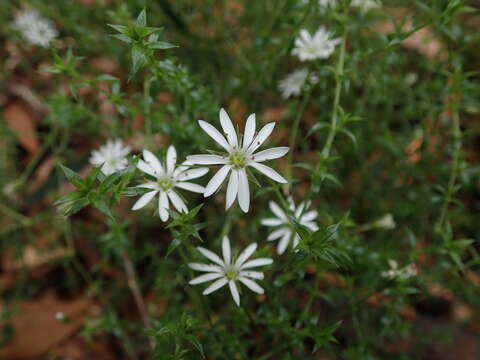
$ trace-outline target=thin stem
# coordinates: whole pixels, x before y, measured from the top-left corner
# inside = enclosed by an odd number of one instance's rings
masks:
[[[23,226],[28,226],[32,224],[32,219],[29,218],[23,215],[17,211],[11,208],[4,204],[0,203],[0,212],[1,212],[5,215],[10,217],[17,221]]]
[[[289,150],[287,163],[288,163],[287,173],[287,177],[290,181],[288,185],[287,185],[289,190],[292,185],[292,181],[291,177],[292,177],[293,154],[300,123],[300,121],[303,116],[306,106],[309,101],[311,97],[311,88],[304,97],[300,103],[297,114],[292,126],[292,130],[290,138],[289,146]]]
[[[145,131],[148,139],[150,137],[152,133],[151,112],[151,96],[150,92],[151,86],[151,79],[147,77],[144,81],[144,94],[143,92],[144,99],[144,103],[145,125]]]

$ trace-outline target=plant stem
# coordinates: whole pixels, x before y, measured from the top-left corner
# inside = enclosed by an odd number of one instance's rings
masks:
[[[287,164],[288,162],[287,173],[287,179],[289,179],[289,183],[287,187],[289,191],[292,185],[292,181],[291,177],[292,177],[293,154],[300,123],[301,117],[302,119],[307,104],[310,99],[311,95],[311,88],[303,98],[298,108],[297,116],[294,121],[292,126],[292,130],[289,145],[289,150]]]
[[[144,104],[145,126],[145,131],[148,139],[150,139],[150,137],[152,133],[151,112],[151,97],[150,93],[151,83],[151,79],[147,77],[144,81],[144,94],[143,92],[144,100]]]

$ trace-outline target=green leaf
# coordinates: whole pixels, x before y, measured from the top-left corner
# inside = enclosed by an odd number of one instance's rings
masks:
[[[73,184],[76,188],[83,188],[84,186],[84,181],[79,175],[69,168],[61,164],[59,164],[59,166],[62,171],[69,182]]]
[[[140,68],[144,65],[146,61],[146,57],[143,49],[136,45],[135,44],[132,48],[131,54],[132,58],[132,68],[130,76],[132,76],[136,74]]]
[[[94,207],[95,207],[110,218],[113,222],[115,220],[114,216],[110,209],[105,200],[100,198],[101,199],[93,199],[92,203]]]
[[[183,334],[183,338],[190,342],[197,350],[200,354],[202,358],[206,358],[205,357],[202,345],[201,344],[198,339],[194,336],[189,334],[185,334],[184,336]]]
[[[167,49],[179,47],[176,45],[174,45],[170,43],[162,41],[156,41],[154,42],[150,42],[149,44],[150,48],[155,49]]]
[[[141,27],[145,27],[147,23],[146,11],[145,7],[140,13],[137,18],[135,24],[136,26]]]
[[[123,42],[130,43],[134,42],[133,41],[133,39],[129,36],[125,34],[114,34],[110,36],[113,37]]]

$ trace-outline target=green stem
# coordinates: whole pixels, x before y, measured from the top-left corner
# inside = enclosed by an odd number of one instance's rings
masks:
[[[29,218],[23,215],[17,211],[13,209],[4,204],[0,203],[0,212],[1,212],[5,215],[10,217],[17,221],[23,226],[28,226],[32,224],[32,219]]]
[[[152,133],[151,112],[151,101],[152,103],[150,91],[151,87],[151,80],[148,76],[144,81],[144,94],[143,92],[144,100],[143,98],[144,104],[145,126],[145,131],[148,139],[150,139]]]

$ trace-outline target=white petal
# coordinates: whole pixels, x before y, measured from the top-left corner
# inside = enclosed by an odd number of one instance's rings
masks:
[[[235,267],[241,267],[244,262],[252,255],[257,248],[257,243],[252,243],[239,255],[235,263]]]
[[[184,171],[177,175],[177,180],[181,181],[185,181],[195,179],[200,177],[206,174],[209,170],[208,168],[200,167],[202,168],[198,168],[188,169]]]
[[[291,230],[288,228],[282,228],[272,232],[267,238],[267,241],[272,241],[280,238],[284,236],[285,236],[285,234],[291,233]]]
[[[238,307],[240,304],[240,298],[237,286],[233,280],[231,280],[227,283],[229,284],[230,291],[235,303],[236,303]]]
[[[227,284],[228,280],[224,277],[217,280],[204,290],[203,295],[207,295],[217,290]]]
[[[277,172],[271,168],[262,164],[254,162],[250,162],[248,165],[253,167],[271,179],[280,183],[287,183],[288,181],[284,178]]]
[[[263,294],[264,292],[263,288],[262,288],[254,281],[246,278],[240,277],[238,277],[239,282],[240,281],[251,290],[254,292],[259,294]]]
[[[169,209],[168,197],[166,193],[162,191],[160,192],[159,201],[159,215],[162,221],[167,221],[169,217],[168,209]]]
[[[189,263],[188,266],[192,269],[197,271],[208,272],[219,272],[223,273],[223,269],[220,267],[212,264],[194,263]]]
[[[227,159],[223,157],[216,155],[204,154],[201,154],[197,155],[191,155],[187,156],[187,160],[193,163],[193,164],[204,165],[210,165],[225,164],[227,163]]]
[[[230,152],[230,146],[225,138],[215,127],[208,123],[202,120],[199,120],[198,122],[201,128],[214,140],[225,149]]]
[[[303,214],[300,219],[300,222],[308,222],[313,220],[317,218],[318,214],[318,212],[314,210]]]
[[[148,204],[158,192],[159,191],[151,191],[142,195],[135,203],[132,208],[132,210],[137,210],[142,208]]]
[[[222,184],[231,168],[231,166],[229,165],[225,165],[219,170],[218,170],[216,174],[212,177],[207,185],[204,193],[204,197],[207,197],[213,194]]]
[[[245,168],[238,170],[238,199],[240,207],[245,213],[249,211],[250,196],[249,185],[247,176]]]
[[[272,148],[261,151],[253,155],[252,154],[252,159],[257,162],[261,162],[275,159],[279,158],[283,156],[289,151],[289,147],[274,147],[276,148]]]
[[[259,258],[247,262],[242,265],[242,270],[247,268],[251,268],[261,266],[269,265],[273,263],[273,259],[269,258]]]
[[[296,218],[299,219],[303,212],[305,207],[305,202],[301,202],[298,207],[294,212]]]
[[[210,273],[198,276],[190,281],[189,282],[190,285],[194,285],[217,279],[221,277],[225,275],[224,274],[214,272],[216,273]]]
[[[173,174],[174,169],[175,171],[175,166],[177,158],[177,153],[175,148],[172,144],[168,149],[167,152],[166,161],[166,165],[168,174]]]
[[[188,212],[188,209],[186,205],[179,195],[177,194],[172,190],[171,190],[167,192],[169,198],[173,204],[176,209],[180,212]]]
[[[277,247],[277,252],[279,255],[283,254],[288,246],[290,239],[292,236],[292,232],[290,231],[284,235],[280,240]]]
[[[109,162],[105,162],[102,166],[101,169],[102,173],[107,176],[113,174],[115,171],[114,167],[110,165],[110,163]]]
[[[176,187],[187,190],[192,192],[199,193],[204,193],[205,189],[206,188],[202,186],[194,183],[186,182],[179,182],[175,184],[175,188]]]
[[[231,251],[230,242],[227,236],[224,236],[222,242],[222,252],[223,254],[224,262],[226,265],[230,264],[231,260]]]
[[[223,268],[225,264],[224,263],[220,257],[211,251],[202,247],[197,247],[197,250],[204,256],[213,262],[219,265]]]
[[[155,190],[159,190],[159,187],[157,183],[155,182],[149,181],[151,182],[148,182],[135,186],[135,188],[145,188]]]
[[[265,226],[277,226],[285,223],[285,221],[281,219],[275,218],[266,218],[261,220],[261,224]]]
[[[245,127],[243,140],[243,144],[242,149],[247,149],[250,145],[253,139],[255,133],[256,123],[256,119],[255,114],[251,114],[247,119]]]
[[[151,166],[144,161],[140,159],[137,164],[137,168],[143,172],[148,174],[154,177],[157,177],[157,174],[152,166]]]
[[[317,231],[319,229],[317,225],[313,222],[302,222],[302,225],[306,226],[308,228],[313,231]]]
[[[159,175],[163,175],[164,174],[164,170],[160,162],[156,156],[154,154],[147,150],[143,150],[143,156],[146,163],[152,167],[155,172]]]
[[[269,203],[269,207],[272,212],[279,218],[285,220],[287,220],[287,217],[285,213],[281,207],[275,202],[274,201],[270,201]]]
[[[273,130],[275,126],[275,122],[272,122],[267,124],[260,130],[258,134],[253,140],[251,144],[248,149],[249,153],[253,153],[256,149],[262,145],[265,140],[266,140]]]
[[[232,148],[237,148],[238,146],[238,141],[236,132],[232,122],[226,111],[222,108],[220,110],[220,120],[222,128],[227,137],[228,142]]]
[[[229,179],[226,196],[226,209],[229,209],[235,200],[237,196],[238,190],[238,171],[236,170],[232,170]]]
[[[242,271],[238,274],[243,277],[247,277],[256,279],[260,280],[264,279],[264,274],[263,272],[253,271]]]

